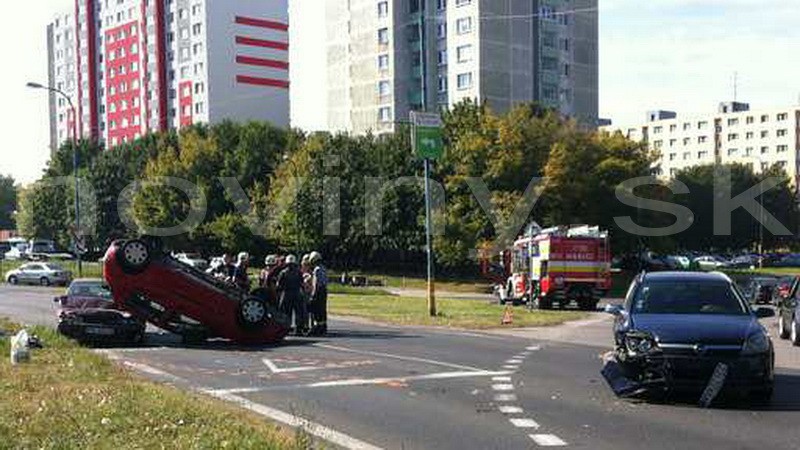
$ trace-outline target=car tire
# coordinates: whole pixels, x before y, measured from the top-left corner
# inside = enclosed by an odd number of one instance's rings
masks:
[[[17,285],[19,281],[17,277],[12,275],[13,276],[9,276],[7,280],[9,284],[16,285]]]
[[[258,297],[250,296],[241,301],[239,305],[239,309],[238,313],[240,322],[243,327],[247,329],[252,329],[257,328],[264,324],[264,323],[268,317],[268,311],[266,302]]]
[[[41,277],[39,281],[39,284],[42,286],[47,287],[51,285],[49,278],[45,277]]]
[[[552,299],[546,296],[543,296],[538,298],[538,302],[537,309],[544,310],[548,310],[553,309],[553,303]]]
[[[134,274],[142,271],[149,265],[152,253],[152,249],[145,241],[139,240],[131,240],[124,243],[120,249],[118,254],[119,262],[123,269],[128,272]]]
[[[800,330],[798,330],[798,326],[797,321],[796,319],[792,321],[791,329],[790,338],[791,341],[794,346],[800,346]]]
[[[789,330],[786,326],[783,317],[779,314],[778,321],[778,335],[780,339],[788,339],[789,337]]]

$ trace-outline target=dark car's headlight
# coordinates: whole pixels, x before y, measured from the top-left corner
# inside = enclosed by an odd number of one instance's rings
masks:
[[[646,354],[652,351],[657,350],[658,346],[654,337],[650,334],[638,332],[631,332],[626,335],[624,339],[625,347],[629,355],[639,355]]]
[[[750,355],[766,353],[770,350],[770,341],[769,336],[764,332],[760,331],[752,334],[747,339],[743,347],[742,354],[746,355]]]

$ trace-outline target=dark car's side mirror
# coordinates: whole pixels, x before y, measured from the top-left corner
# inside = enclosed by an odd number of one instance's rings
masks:
[[[755,314],[757,318],[762,319],[774,317],[776,315],[774,310],[770,308],[761,307],[761,308],[756,309]]]
[[[617,316],[621,315],[624,308],[620,305],[618,305],[609,304],[605,306],[604,311],[605,312],[612,315]]]

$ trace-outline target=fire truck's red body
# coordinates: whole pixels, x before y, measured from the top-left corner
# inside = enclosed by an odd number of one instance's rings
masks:
[[[582,226],[572,227],[558,227],[542,230],[537,226],[529,226],[524,235],[520,237],[508,251],[510,258],[504,257],[503,261],[510,260],[506,266],[508,277],[504,285],[497,288],[501,303],[509,302],[522,303],[530,302],[533,307],[549,310],[556,303],[563,308],[574,300],[581,309],[595,309],[601,297],[605,295],[611,287],[610,262],[610,252],[608,234],[597,227]],[[508,256],[505,251],[503,256]]]

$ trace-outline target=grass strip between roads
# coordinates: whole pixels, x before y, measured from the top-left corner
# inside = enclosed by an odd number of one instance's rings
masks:
[[[18,326],[0,318],[0,328],[6,332],[0,343],[0,448],[81,448],[102,449],[125,448],[218,448],[293,449],[308,448],[307,436],[277,426],[225,403],[164,385],[144,381],[116,366],[105,357],[80,347],[47,328],[36,327],[31,330],[43,340],[45,349],[33,350],[31,362],[12,367],[9,359],[10,335]]]
[[[505,307],[483,301],[469,300],[437,299],[438,315],[434,317],[429,316],[426,298],[379,295],[341,295],[335,294],[330,296],[329,313],[336,315],[358,317],[391,324],[410,325],[442,326],[471,329],[547,326],[557,325],[568,321],[586,318],[587,313],[576,311],[530,311],[523,307],[513,307],[513,323],[509,325],[501,325]]]

